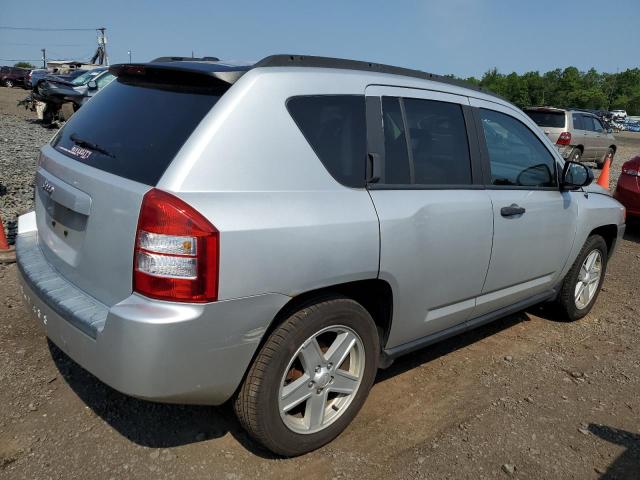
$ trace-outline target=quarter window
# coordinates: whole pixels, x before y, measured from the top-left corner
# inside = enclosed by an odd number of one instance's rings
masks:
[[[325,167],[334,178],[345,186],[354,187],[363,187],[365,180],[366,152],[365,104],[364,96],[348,95],[321,95],[291,97],[286,104],[289,112],[305,137]]]
[[[407,98],[383,97],[383,116],[385,139],[385,182],[389,184],[412,184],[429,186],[462,185],[471,185],[471,165],[467,135],[462,108],[459,104],[430,100]]]
[[[512,117],[492,110],[480,109],[480,114],[490,162],[491,176],[492,185],[501,186],[552,187],[557,186],[555,163],[553,156],[531,130],[519,121]]]

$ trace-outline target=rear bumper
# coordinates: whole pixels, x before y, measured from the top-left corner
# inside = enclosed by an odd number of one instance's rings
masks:
[[[149,400],[174,403],[221,404],[230,398],[240,383],[262,337],[271,320],[290,298],[279,294],[268,294],[206,304],[185,304],[157,301],[134,294],[110,308],[99,303],[74,286],[67,300],[47,292],[47,285],[55,285],[57,280],[65,281],[62,277],[54,278],[30,267],[35,260],[46,262],[37,242],[37,231],[19,233],[17,240],[17,255],[24,301],[32,315],[45,331],[47,337],[76,362],[114,389],[129,395]],[[94,305],[96,322],[88,329],[83,313],[88,304]]]

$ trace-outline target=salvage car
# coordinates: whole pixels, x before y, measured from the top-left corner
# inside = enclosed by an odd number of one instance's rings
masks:
[[[605,129],[604,125],[596,115],[584,110],[568,110],[549,107],[531,107],[524,110],[535,122],[557,147],[563,158],[576,162],[583,161],[595,162],[597,168],[602,168],[607,159],[612,162],[617,149],[615,138],[610,131]]]
[[[49,71],[46,69],[34,69],[29,71],[29,72],[25,78],[25,86],[30,89],[34,88],[34,87],[38,82],[40,80],[46,76],[49,75]]]
[[[47,76],[38,82],[29,98],[33,103],[38,102],[45,103],[42,112],[42,119],[45,125],[57,120],[66,120],[62,113],[61,108],[64,103],[71,103],[74,113],[102,88],[110,83],[116,77],[105,68],[97,68],[86,72],[70,80],[58,78],[54,76]]]
[[[636,156],[622,165],[622,168],[613,197],[625,206],[629,215],[640,218],[640,156]]]
[[[596,302],[609,260],[625,230],[624,207],[593,181],[591,168],[565,159],[525,113],[505,100],[445,77],[394,67],[343,59],[278,55],[250,64],[187,60],[110,66],[116,79],[77,112],[41,151],[37,167],[35,211],[19,217],[16,252],[23,295],[29,311],[52,342],[79,364],[117,390],[136,397],[162,402],[218,405],[231,400],[240,422],[253,438],[277,454],[293,457],[330,442],[348,426],[365,402],[379,367],[388,367],[395,358],[542,302],[553,302],[567,321],[583,318]]]

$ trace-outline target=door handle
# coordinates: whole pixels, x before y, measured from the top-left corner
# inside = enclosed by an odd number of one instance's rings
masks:
[[[508,217],[525,214],[526,209],[522,207],[521,207],[514,203],[514,204],[511,205],[507,207],[502,207],[500,211],[501,215],[504,217]]]

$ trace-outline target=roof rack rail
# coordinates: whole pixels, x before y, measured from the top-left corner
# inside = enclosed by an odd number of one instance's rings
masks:
[[[503,99],[503,97],[481,87],[472,84],[468,82],[451,77],[400,67],[370,62],[329,57],[285,54],[278,54],[265,57],[254,65],[253,68],[268,67],[282,67],[286,66],[303,67],[329,68],[364,71],[398,75],[434,81],[461,87],[477,91]]]
[[[198,57],[171,56],[164,56],[153,59],[150,63],[158,63],[178,61],[219,61],[220,59],[212,56]]]

